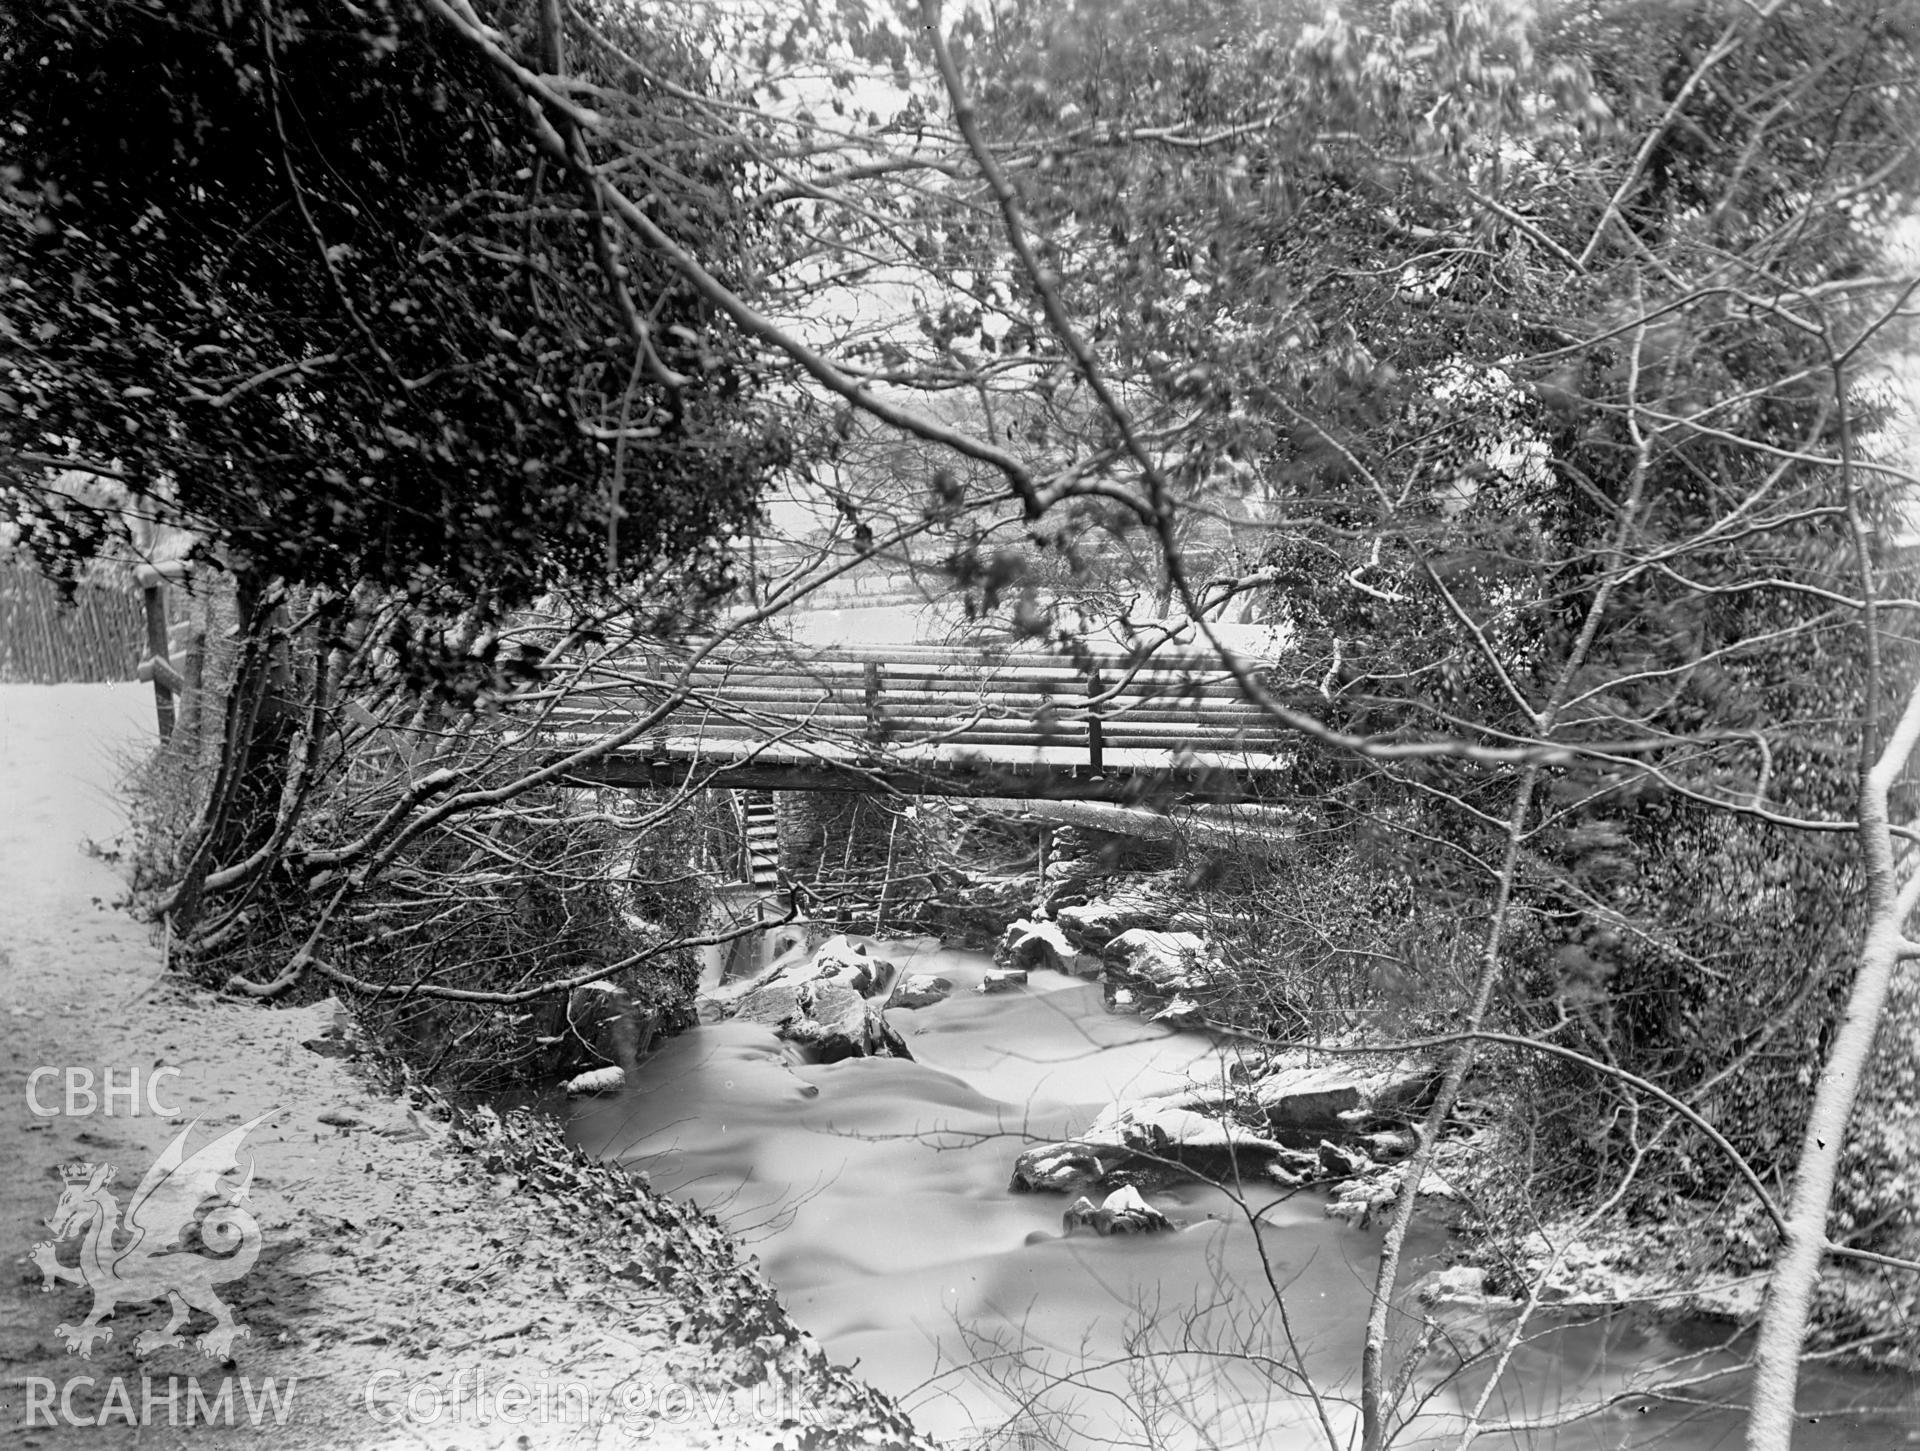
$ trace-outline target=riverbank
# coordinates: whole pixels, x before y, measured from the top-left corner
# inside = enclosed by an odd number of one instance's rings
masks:
[[[1267,1079],[1324,1069],[1331,1080],[1364,1077],[1367,1047],[1385,1038],[1417,1056],[1448,1040],[1445,996],[1419,1001],[1391,969],[1347,973],[1302,967],[1313,959],[1271,944],[1249,953],[1250,919],[1287,916],[1288,902],[1246,889],[1223,913],[1196,891],[1220,866],[1195,839],[1157,863],[1150,850],[1128,848],[1138,861],[1115,871],[1105,863],[1124,854],[1096,835],[1131,829],[1120,817],[1076,823],[1090,840],[1056,856],[1027,918],[1010,925],[998,948],[1001,963],[1046,964],[1103,980],[1111,1002],[1150,1019],[1223,1034],[1227,1044],[1216,1079],[1235,1091],[1189,1093],[1161,1103],[1136,1094],[1116,1103],[1073,1145],[1042,1146],[1035,1156],[1072,1168],[1061,1149],[1090,1147],[1102,1168],[1125,1162],[1129,1129],[1168,1111],[1194,1143],[1269,1128],[1273,1116]],[[1464,1310],[1466,1320],[1567,1323],[1581,1318],[1709,1343],[1738,1358],[1759,1319],[1770,1234],[1760,1205],[1667,1191],[1651,1213],[1646,1203],[1594,1205],[1575,1194],[1534,1193],[1535,1153],[1526,1113],[1537,1077],[1513,1053],[1483,1052],[1421,1184],[1421,1194],[1450,1227],[1448,1284],[1473,1284],[1465,1298],[1437,1290],[1442,1306]],[[1803,1400],[1829,1429],[1805,1432],[1810,1444],[1909,1444],[1904,1433],[1885,1441],[1887,1429],[1920,1426],[1911,1284],[1867,1263],[1840,1262],[1822,1276],[1802,1384]],[[1411,1114],[1397,1122],[1354,1123],[1312,1155],[1277,1161],[1297,1181],[1327,1190],[1327,1213],[1362,1228],[1378,1221],[1400,1192]],[[1903,1156],[1889,1150],[1853,1171],[1896,1173]],[[1477,1327],[1456,1337],[1467,1358],[1491,1343]],[[1885,1140],[1902,1132],[1884,1122],[1868,1131]],[[1322,1010],[1304,1009],[1318,990]]]
[[[280,1010],[212,997],[169,976],[147,928],[124,915],[114,851],[125,820],[113,793],[124,767],[152,740],[151,694],[132,686],[0,686],[0,988],[6,1025],[0,1100],[0,1253],[7,1267],[0,1321],[0,1434],[19,1447],[153,1445],[206,1436],[247,1448],[653,1444],[677,1449],[926,1446],[893,1404],[826,1360],[716,1223],[574,1153],[542,1122],[479,1115],[453,1121],[429,1099],[392,1096],[330,1004]],[[183,1178],[204,1146],[227,1140],[229,1159],[204,1168],[194,1201],[224,1203],[251,1268],[209,1289],[237,1327],[223,1348],[213,1313],[193,1310],[182,1341],[137,1354],[139,1339],[165,1334],[168,1289],[203,1303],[210,1252],[129,1275],[103,1339],[84,1333],[93,1290],[110,1279],[111,1254],[82,1267],[76,1234],[57,1246],[55,1288],[43,1291],[47,1218],[111,1195],[111,1215],[130,1219],[142,1180],[184,1134]],[[211,1214],[203,1227],[205,1246],[221,1246]]]

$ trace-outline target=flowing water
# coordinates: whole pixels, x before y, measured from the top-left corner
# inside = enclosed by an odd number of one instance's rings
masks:
[[[1008,1192],[1009,1167],[1026,1144],[1068,1137],[1112,1101],[1175,1086],[1213,1049],[1209,1039],[1106,1012],[1097,984],[1037,971],[1025,991],[984,997],[971,991],[990,961],[925,942],[872,942],[874,953],[954,981],[954,997],[930,1008],[889,1014],[917,1057],[810,1065],[763,1027],[734,1022],[699,1028],[662,1046],[629,1092],[576,1106],[569,1131],[588,1150],[648,1173],[657,1188],[693,1199],[744,1237],[799,1322],[864,1378],[907,1402],[921,1428],[951,1443],[1021,1448],[1325,1446],[1324,1426],[1345,1446],[1355,1426],[1358,1354],[1380,1236],[1325,1217],[1319,1196],[1261,1187],[1241,1198],[1197,1184],[1150,1197],[1185,1229],[1142,1239],[1061,1235],[1062,1197]],[[1738,1396],[1718,1331],[1703,1327],[1640,1328],[1619,1322],[1541,1330],[1522,1347],[1488,1403],[1488,1418],[1532,1425],[1481,1440],[1481,1446],[1734,1448],[1740,1440],[1738,1412],[1697,1405]],[[1795,1443],[1802,1451],[1920,1445],[1920,1399],[1883,1379],[1824,1375],[1808,1387],[1822,1414]],[[1441,1383],[1437,1370],[1417,1383],[1431,1393],[1402,1445],[1452,1444],[1487,1375]],[[1546,1425],[1577,1405],[1619,1395],[1671,1360],[1669,1379],[1695,1379],[1683,1402],[1635,1394],[1561,1427]],[[1431,1227],[1416,1233],[1407,1279],[1442,1261],[1444,1238]]]

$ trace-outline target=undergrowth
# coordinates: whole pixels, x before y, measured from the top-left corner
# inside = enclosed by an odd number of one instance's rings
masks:
[[[427,1082],[461,1096],[490,1093],[586,1067],[566,1026],[565,992],[552,985],[605,972],[664,1027],[689,1022],[700,962],[686,940],[699,935],[710,913],[709,879],[697,868],[704,821],[698,793],[673,801],[643,793],[515,787],[536,764],[532,747],[513,744],[501,720],[469,715],[455,724],[429,704],[400,695],[384,714],[402,725],[359,731],[349,748],[321,761],[276,861],[233,889],[209,898],[190,935],[180,933],[171,965],[206,984],[301,1002],[337,994]],[[162,906],[191,868],[207,833],[208,801],[220,765],[219,711],[202,709],[200,731],[184,732],[128,769],[125,785],[131,822],[123,857],[136,903]],[[329,869],[326,855],[365,840],[426,769],[457,772],[465,791],[503,791],[499,803],[450,818],[396,844],[377,868]],[[228,681],[229,651],[209,669],[208,696],[216,700]]]

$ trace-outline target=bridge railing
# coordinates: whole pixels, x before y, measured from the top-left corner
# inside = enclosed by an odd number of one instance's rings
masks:
[[[603,774],[640,761],[864,768],[891,766],[934,772],[973,767],[1009,766],[1086,775],[1208,769],[1271,775],[1286,763],[1288,743],[1274,721],[1249,699],[1217,656],[1193,651],[1157,654],[1143,661],[1116,649],[1061,655],[912,646],[715,654],[695,663],[630,660],[605,665],[548,711],[544,726],[559,745],[585,743],[630,725],[674,688],[682,698],[652,732],[616,753]]]

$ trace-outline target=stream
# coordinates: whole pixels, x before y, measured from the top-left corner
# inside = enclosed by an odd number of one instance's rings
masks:
[[[874,955],[954,981],[954,996],[932,1007],[889,1013],[918,1061],[878,1058],[812,1065],[763,1026],[727,1021],[666,1041],[627,1092],[573,1106],[568,1132],[588,1151],[648,1174],[654,1186],[714,1212],[755,1254],[794,1315],[837,1360],[904,1402],[922,1428],[950,1445],[1069,1451],[1096,1446],[1304,1446],[1357,1440],[1358,1355],[1381,1236],[1324,1216],[1321,1196],[1263,1184],[1239,1204],[1225,1191],[1195,1184],[1149,1197],[1185,1229],[1142,1238],[1061,1235],[1062,1196],[1008,1192],[1009,1168],[1025,1145],[1070,1136],[1113,1100],[1176,1087],[1213,1041],[1106,1011],[1099,984],[1038,970],[1024,990],[988,997],[970,991],[992,961],[925,941],[869,941]],[[1722,1326],[1614,1321],[1535,1329],[1488,1399],[1484,1420],[1533,1423],[1482,1437],[1479,1446],[1703,1450],[1739,1446],[1743,1417],[1710,1403],[1740,1397]],[[1802,1405],[1820,1410],[1795,1441],[1800,1451],[1920,1445],[1920,1396],[1897,1379],[1810,1370]],[[1488,1375],[1442,1376],[1452,1358],[1434,1354],[1414,1382],[1428,1397],[1398,1445],[1453,1445]],[[1432,1223],[1415,1229],[1401,1283],[1444,1263],[1445,1233]],[[1661,1379],[1694,1381],[1683,1400],[1630,1394],[1670,1361]],[[1609,1396],[1613,1404],[1559,1427],[1541,1424]],[[1304,1393],[1302,1364],[1319,1398]]]

